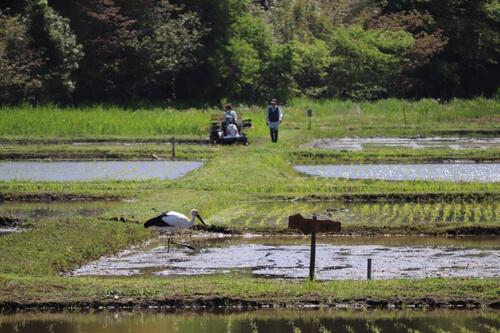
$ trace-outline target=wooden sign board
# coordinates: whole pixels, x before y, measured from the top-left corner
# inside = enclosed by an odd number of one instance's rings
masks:
[[[314,215],[312,219],[305,219],[302,215],[298,214],[289,217],[288,229],[296,229],[300,230],[306,234],[316,233],[331,232],[341,232],[341,223],[327,219],[317,219]]]

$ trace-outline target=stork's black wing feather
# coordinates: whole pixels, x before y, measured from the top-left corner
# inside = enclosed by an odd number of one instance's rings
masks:
[[[144,223],[144,227],[146,228],[154,226],[163,227],[172,227],[172,225],[170,225],[161,219],[169,213],[166,214],[163,214],[159,216],[153,218],[149,220]]]

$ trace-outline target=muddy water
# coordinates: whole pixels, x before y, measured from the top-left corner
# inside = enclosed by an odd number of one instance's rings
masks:
[[[178,332],[187,333],[292,333],[320,333],[333,332],[337,333],[378,332],[390,333],[407,332],[433,333],[438,332],[494,332],[500,328],[499,313],[494,311],[353,311],[327,310],[257,310],[249,312],[189,312],[185,311],[173,312],[126,312],[68,313],[53,314],[41,313],[26,313],[0,316],[0,333],[8,333],[12,332],[27,333],[118,333],[126,332],[143,333],[161,332],[170,333]]]
[[[105,214],[120,205],[120,202],[108,201],[78,201],[75,202],[0,202],[0,236],[18,232],[22,232],[30,230],[30,225],[34,222],[60,219],[77,217],[96,217]],[[5,221],[11,221],[8,223]]]
[[[269,202],[250,202],[220,210],[206,222],[213,224],[218,224],[242,227],[286,227],[289,216],[298,213],[305,215],[310,215],[314,213],[327,216],[340,221],[346,226],[353,225],[370,221],[373,225],[388,226],[426,226],[430,225],[443,226],[454,226],[495,225],[500,226],[500,203],[495,201],[489,202],[478,202],[472,203],[464,202],[412,203],[384,202],[380,203],[374,202],[344,202],[340,201],[296,202],[271,201]]]
[[[442,138],[438,137],[420,138],[385,138],[380,137],[376,138],[352,138],[330,139],[317,139],[308,145],[309,147],[316,148],[336,150],[359,151],[368,148],[396,147],[417,149],[426,148],[446,148],[458,150],[461,149],[479,149],[500,148],[500,138],[484,138],[480,139],[472,138]]]
[[[333,178],[364,179],[393,180],[399,181],[412,180],[448,181],[456,182],[460,181],[469,182],[496,182],[500,181],[500,163],[482,164],[469,164],[451,163],[449,164],[407,164],[403,165],[393,164],[352,165],[331,165],[309,166],[296,166],[295,170],[309,175]]]
[[[77,216],[88,217],[99,216],[113,209],[118,206],[121,202],[105,201],[80,201],[76,202],[38,202],[34,203],[28,202],[0,202],[0,216],[26,220],[35,220],[58,219]]]
[[[75,271],[74,275],[153,275],[164,276],[239,273],[255,276],[278,278],[305,278],[308,274],[310,248],[307,237],[301,237],[294,240],[285,240],[265,239],[258,241],[254,238],[211,242],[197,244],[198,249],[194,251],[182,248],[174,247],[168,253],[165,239],[145,247],[125,251],[116,256],[102,258]],[[413,239],[413,244],[408,241],[401,245],[384,245],[382,237],[375,242],[368,238],[355,239],[347,238],[321,238],[318,243],[316,256],[317,260],[317,278],[321,280],[344,279],[364,279],[366,275],[366,265],[368,257],[373,260],[373,275],[374,279],[449,277],[500,277],[500,249],[497,237],[490,247],[474,248],[469,244],[462,246],[438,246],[420,245],[417,238]]]
[[[44,181],[79,181],[102,180],[134,180],[157,179],[176,179],[184,176],[189,172],[202,166],[202,162],[166,161],[89,161],[87,162],[0,162],[0,180],[21,180]]]
[[[9,234],[23,232],[24,230],[20,228],[16,227],[0,227],[0,236],[7,235]]]

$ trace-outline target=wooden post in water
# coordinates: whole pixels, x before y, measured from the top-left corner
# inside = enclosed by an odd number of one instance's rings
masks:
[[[309,275],[309,279],[310,281],[314,281],[315,275],[315,267],[316,247],[316,232],[313,230],[311,234],[311,241],[310,260]],[[317,216],[313,214],[313,221],[317,221]]]
[[[288,228],[301,230],[305,234],[311,234],[311,250],[310,257],[309,278],[312,282],[314,280],[315,272],[316,242],[316,233],[323,232],[340,232],[341,228],[341,223],[329,220],[319,220],[316,215],[313,215],[313,219],[305,219],[302,215],[298,214],[297,215],[289,216],[289,221]]]
[[[367,262],[367,280],[371,280],[372,278],[372,259],[368,259]]]
[[[173,137],[171,138],[172,152],[172,159],[175,159],[176,157],[176,142],[175,137]]]

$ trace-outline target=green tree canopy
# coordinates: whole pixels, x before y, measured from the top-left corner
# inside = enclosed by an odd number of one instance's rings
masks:
[[[332,63],[331,82],[330,88],[333,95],[357,99],[375,99],[390,96],[399,82],[399,78],[405,64],[408,60],[407,55],[413,43],[413,37],[409,33],[402,31],[395,32],[388,30],[366,30],[359,26],[341,27],[334,30],[331,40]]]

